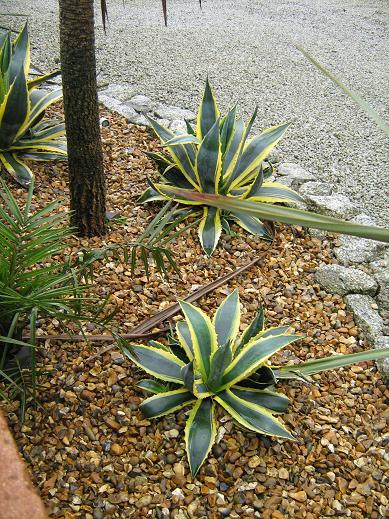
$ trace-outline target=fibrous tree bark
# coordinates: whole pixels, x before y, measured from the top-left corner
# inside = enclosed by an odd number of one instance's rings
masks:
[[[68,156],[70,191],[70,207],[72,211],[71,223],[78,229],[79,236],[103,235],[106,230],[105,218],[106,208],[106,197],[102,147],[100,131],[97,91],[93,0],[59,0],[60,20],[60,50],[65,117],[68,147]]]

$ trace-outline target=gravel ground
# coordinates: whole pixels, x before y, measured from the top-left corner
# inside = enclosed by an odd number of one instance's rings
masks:
[[[293,42],[301,43],[348,84],[356,90],[384,116],[387,94],[389,5],[386,0],[262,0],[254,2],[250,0],[205,0],[201,11],[196,0],[169,1],[169,25],[166,29],[163,24],[160,2],[153,0],[130,0],[123,5],[122,0],[109,0],[108,5],[110,18],[107,35],[103,36],[100,15],[97,19],[97,38],[99,77],[101,81],[134,84],[139,92],[161,101],[192,109],[196,109],[207,71],[224,108],[237,101],[247,113],[259,104],[259,126],[263,127],[288,120],[294,120],[293,126],[279,148],[282,159],[299,163],[317,175],[318,179],[335,183],[339,192],[345,192],[381,223],[389,225],[388,196],[388,168],[386,140],[377,127],[327,79],[323,77],[293,48]],[[35,0],[30,8],[23,0],[2,0],[2,12],[30,12],[30,29],[34,46],[33,61],[45,70],[58,63],[57,0]],[[3,24],[20,26],[20,19],[3,17]]]
[[[41,379],[40,397],[42,408],[28,410],[22,427],[16,416],[17,405],[4,406],[18,445],[28,465],[34,481],[54,518],[82,518],[89,519],[141,517],[184,519],[195,517],[213,519],[261,518],[266,519],[341,517],[380,519],[387,516],[388,455],[384,451],[388,440],[387,407],[389,392],[372,362],[315,376],[313,384],[295,383],[279,387],[293,401],[282,419],[299,441],[287,442],[242,431],[227,417],[222,417],[218,440],[195,481],[191,478],[184,448],[185,411],[156,420],[146,420],[137,407],[145,395],[134,384],[145,376],[115,349],[89,362],[88,358],[98,351],[94,344],[68,342],[46,344],[42,351],[42,370],[49,374]],[[201,308],[211,315],[228,292],[238,287],[242,304],[242,325],[246,326],[257,310],[259,301],[263,301],[268,327],[287,323],[304,338],[284,350],[275,361],[295,361],[339,353],[351,353],[363,349],[366,345],[341,296],[327,294],[314,282],[314,273],[319,265],[331,262],[331,242],[311,238],[307,233],[280,227],[273,250],[263,261],[199,301]],[[267,247],[264,242],[239,231],[236,237],[223,240],[210,261],[201,252],[195,229],[190,229],[174,246],[182,277],[173,274],[169,280],[162,280],[152,269],[149,281],[140,270],[133,279],[126,268],[112,261],[97,267],[95,280],[97,293],[110,293],[112,302],[119,307],[117,319],[123,332],[197,288],[246,263]],[[129,240],[143,229],[146,219],[155,213],[155,205],[135,206],[134,198],[145,186],[145,174],[153,175],[153,165],[139,150],[153,146],[147,132],[127,125],[123,119],[102,111],[112,124],[102,130],[107,174],[109,208],[128,218],[127,224],[115,224],[104,239],[95,238],[75,241],[69,252],[76,254],[79,248]],[[35,167],[37,194],[34,200],[35,210],[58,197],[68,199],[66,164],[42,164]],[[58,334],[53,323],[41,323],[39,334]],[[20,199],[27,194],[12,184],[11,189]]]

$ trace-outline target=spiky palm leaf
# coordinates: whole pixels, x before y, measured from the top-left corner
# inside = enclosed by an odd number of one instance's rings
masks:
[[[181,300],[180,305],[186,320],[178,322],[176,328],[178,340],[168,346],[153,341],[148,345],[130,345],[122,347],[125,354],[138,366],[154,377],[163,381],[163,384],[152,379],[141,380],[139,387],[154,394],[143,402],[140,407],[147,418],[156,418],[192,405],[185,431],[186,448],[191,472],[195,476],[206,458],[215,440],[217,428],[215,409],[216,403],[225,410],[243,427],[258,433],[289,439],[294,438],[275,415],[286,411],[289,399],[274,389],[277,379],[304,378],[311,374],[361,361],[389,357],[389,349],[368,351],[350,355],[336,356],[304,363],[279,367],[269,365],[268,360],[272,355],[301,337],[288,333],[288,327],[264,328],[263,312],[261,307],[258,315],[239,338],[240,306],[238,292],[236,290],[223,301],[212,320],[198,308]]]

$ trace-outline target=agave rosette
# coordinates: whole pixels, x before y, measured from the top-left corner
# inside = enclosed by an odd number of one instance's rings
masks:
[[[44,81],[58,74],[58,70],[30,80],[28,78],[30,63],[30,44],[26,25],[12,43],[10,33],[0,34],[0,162],[8,173],[20,184],[26,187],[30,184],[33,175],[25,160],[38,160],[42,161],[60,159],[65,160],[67,155],[65,136],[65,126],[63,121],[43,119],[44,113],[48,106],[62,98],[62,91],[58,90],[49,92],[41,91],[36,88]]]
[[[140,197],[139,202],[143,203],[155,200],[171,199],[172,195],[165,189],[172,186],[190,192],[227,195],[233,199],[247,200],[265,203],[279,203],[301,201],[301,197],[291,189],[280,183],[270,180],[273,166],[265,161],[269,153],[276,145],[288,127],[288,123],[272,127],[264,131],[259,135],[249,139],[249,135],[257,114],[256,109],[246,126],[242,118],[238,117],[236,106],[222,118],[207,78],[204,94],[199,109],[195,130],[187,121],[187,134],[176,134],[151,118],[147,118],[167,152],[147,154],[156,161],[160,169],[162,181],[149,187]],[[247,231],[268,240],[272,238],[270,227],[258,218],[235,211],[224,211],[199,202],[192,202],[184,197],[174,196],[175,200],[189,206],[191,214],[200,215],[199,236],[203,249],[209,256],[215,250],[223,228],[229,232],[229,220],[234,222]]]
[[[273,388],[278,380],[293,379],[307,379],[310,375],[323,371],[342,367],[355,362],[388,357],[389,349],[366,351],[349,355],[339,355],[317,360],[313,359],[296,365],[274,366],[269,365],[269,358],[287,345],[301,338],[288,332],[289,326],[265,328],[262,308],[244,332],[239,337],[240,307],[238,291],[236,290],[225,299],[217,310],[212,320],[198,308],[184,301],[179,302],[185,319],[176,324],[177,340],[167,346],[159,342],[150,341],[149,345],[128,345],[123,348],[124,353],[138,366],[155,378],[142,380],[138,386],[154,395],[143,401],[140,407],[146,418],[156,418],[192,405],[184,434],[191,473],[195,476],[208,454],[216,438],[217,422],[216,405],[228,413],[243,427],[257,433],[292,440],[293,437],[276,415],[286,410],[290,399]]]

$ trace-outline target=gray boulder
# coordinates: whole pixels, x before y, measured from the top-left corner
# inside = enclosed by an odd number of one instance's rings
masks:
[[[366,295],[354,294],[350,294],[345,297],[347,307],[353,314],[356,323],[369,341],[373,343],[378,337],[383,335],[383,328],[384,324],[383,320],[376,309],[377,305],[372,297]]]
[[[354,216],[358,211],[358,209],[347,196],[337,194],[328,196],[317,196],[308,194],[304,197],[309,207],[324,215],[345,219]]]
[[[153,109],[154,105],[154,104],[150,98],[146,96],[142,95],[136,95],[130,99],[129,104],[138,112],[149,112]]]
[[[177,107],[160,104],[154,111],[157,117],[165,119],[174,120],[180,119],[181,120],[186,119],[190,121],[194,120],[197,116],[191,111]]]
[[[317,270],[315,277],[320,286],[330,293],[342,295],[353,294],[362,294],[374,296],[377,291],[378,287],[377,282],[372,277],[360,270],[352,268],[348,268],[338,265],[326,265]]]
[[[174,120],[173,120],[170,125],[170,129],[176,133],[180,133],[185,134],[187,133],[187,128],[185,122],[185,121],[178,119]]]
[[[315,181],[315,176],[311,173],[304,169],[298,164],[285,162],[280,164],[277,169],[277,180],[282,183],[294,189],[298,190],[302,184],[311,181]]]
[[[135,87],[131,85],[125,84],[110,83],[107,88],[100,92],[103,94],[110,97],[122,102],[128,101],[130,99],[137,93]]]
[[[328,183],[322,182],[313,182],[309,181],[304,184],[300,187],[299,191],[302,196],[310,195],[317,196],[328,196],[332,194],[333,190],[333,185]]]
[[[387,268],[377,272],[374,276],[379,286],[379,292],[378,290],[377,300],[381,308],[389,312],[389,268]]]
[[[340,246],[334,249],[335,257],[344,265],[358,264],[371,262],[378,259],[382,254],[387,245],[382,242],[356,237],[345,235],[340,235],[339,240]],[[376,225],[376,222],[368,216],[364,214],[361,214],[351,220],[353,222],[368,225]]]

